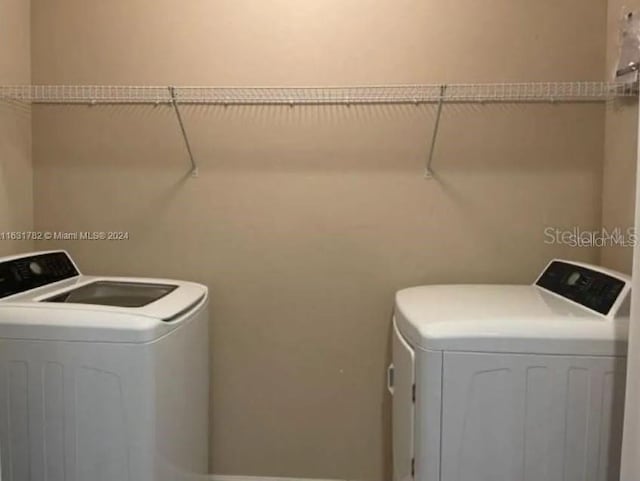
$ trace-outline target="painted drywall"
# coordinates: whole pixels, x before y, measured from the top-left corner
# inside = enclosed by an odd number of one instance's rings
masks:
[[[603,229],[614,233],[616,229],[627,234],[634,225],[637,129],[638,117],[637,98],[608,102],[605,117],[605,145],[603,171],[603,208],[602,213]],[[619,53],[620,30],[623,14],[631,10],[640,10],[640,1],[609,0],[607,16],[606,79],[613,80]],[[633,248],[629,245],[616,244],[615,242],[604,246],[601,250],[601,265],[630,274],[632,266]],[[627,240],[632,241],[631,237],[627,236]]]
[[[389,399],[385,387],[390,317],[395,290],[415,284],[457,282],[530,282],[551,256],[596,261],[598,251],[545,243],[544,228],[600,227],[604,107],[600,105],[518,105],[446,105],[434,160],[435,181],[422,177],[435,110],[433,106],[321,107],[183,107],[184,117],[201,173],[197,179],[188,177],[188,160],[173,112],[167,106],[37,106],[33,114],[36,226],[41,231],[128,231],[129,241],[39,242],[40,248],[67,247],[88,273],[178,277],[204,282],[212,289],[211,471],[226,474],[377,480],[390,479]],[[194,85],[311,85],[601,79],[604,61],[606,8],[600,0],[509,1],[327,0],[320,2],[227,0],[182,2],[131,0],[33,0],[33,74],[35,83]]]
[[[23,232],[31,232],[33,228],[33,207],[31,151],[31,117],[30,108],[23,104],[8,102],[0,102],[0,256],[32,249],[32,241],[20,241],[20,237],[29,237]],[[0,84],[30,84],[30,2],[26,0],[0,0]]]

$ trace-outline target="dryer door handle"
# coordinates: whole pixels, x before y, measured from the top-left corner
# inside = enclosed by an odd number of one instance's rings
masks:
[[[392,363],[388,366],[387,371],[387,388],[389,392],[393,397],[394,394],[394,380],[395,368],[393,363]]]

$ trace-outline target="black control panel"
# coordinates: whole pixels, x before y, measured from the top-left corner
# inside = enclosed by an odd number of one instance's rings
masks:
[[[7,261],[0,263],[0,298],[2,298],[66,279],[79,275],[79,273],[66,253],[62,252],[51,252],[53,253],[40,254]]]
[[[553,261],[538,280],[536,284],[545,289],[560,295],[606,316],[624,288],[625,282],[609,275],[580,266],[560,261]]]

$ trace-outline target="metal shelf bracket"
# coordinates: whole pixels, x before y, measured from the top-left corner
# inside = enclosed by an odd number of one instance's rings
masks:
[[[192,169],[191,170],[192,176],[197,177],[199,172],[198,167],[193,154],[182,117],[179,109],[176,90],[176,87],[170,85],[168,88],[171,98],[171,103],[174,109],[185,144],[190,160]]]
[[[440,86],[440,94],[439,96],[435,123],[432,134],[431,143],[424,174],[425,178],[429,179],[433,179],[433,173],[431,167],[434,155],[435,149],[440,123],[442,111],[447,85],[444,84]]]

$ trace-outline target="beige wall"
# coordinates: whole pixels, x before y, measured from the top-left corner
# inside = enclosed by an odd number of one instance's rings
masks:
[[[636,98],[627,100],[613,102],[607,105],[605,127],[605,148],[603,178],[603,227],[609,230],[619,228],[626,230],[634,225],[636,153],[638,111]],[[632,9],[640,9],[640,0],[609,0],[607,18],[606,73],[607,79],[613,79],[618,55],[620,23],[623,12]],[[601,262],[604,266],[631,273],[633,251],[630,247],[610,246],[601,250]]]
[[[202,173],[196,180],[185,176],[189,165],[173,113],[165,106],[37,106],[33,121],[36,205],[36,225],[39,230],[129,230],[130,241],[40,243],[41,248],[68,247],[86,272],[188,278],[208,284],[212,294],[212,471],[219,473],[381,480],[390,478],[389,402],[384,386],[393,291],[409,285],[439,282],[529,282],[551,256],[596,261],[598,252],[543,244],[545,226],[596,228],[600,226],[604,108],[597,105],[447,105],[434,164],[439,180],[424,181],[422,171],[434,118],[434,107],[184,107],[185,119]],[[175,2],[165,0],[34,0],[32,41],[35,83],[267,85],[560,80],[601,79],[605,41],[605,5],[599,0],[510,1],[326,0],[321,2],[232,0]]]
[[[33,227],[33,203],[31,153],[31,116],[29,107],[18,103],[0,102],[0,232],[16,232],[31,231]],[[30,2],[26,0],[0,0],[0,84],[30,84]],[[33,243],[3,240],[0,233],[0,255],[5,255],[31,249]]]

